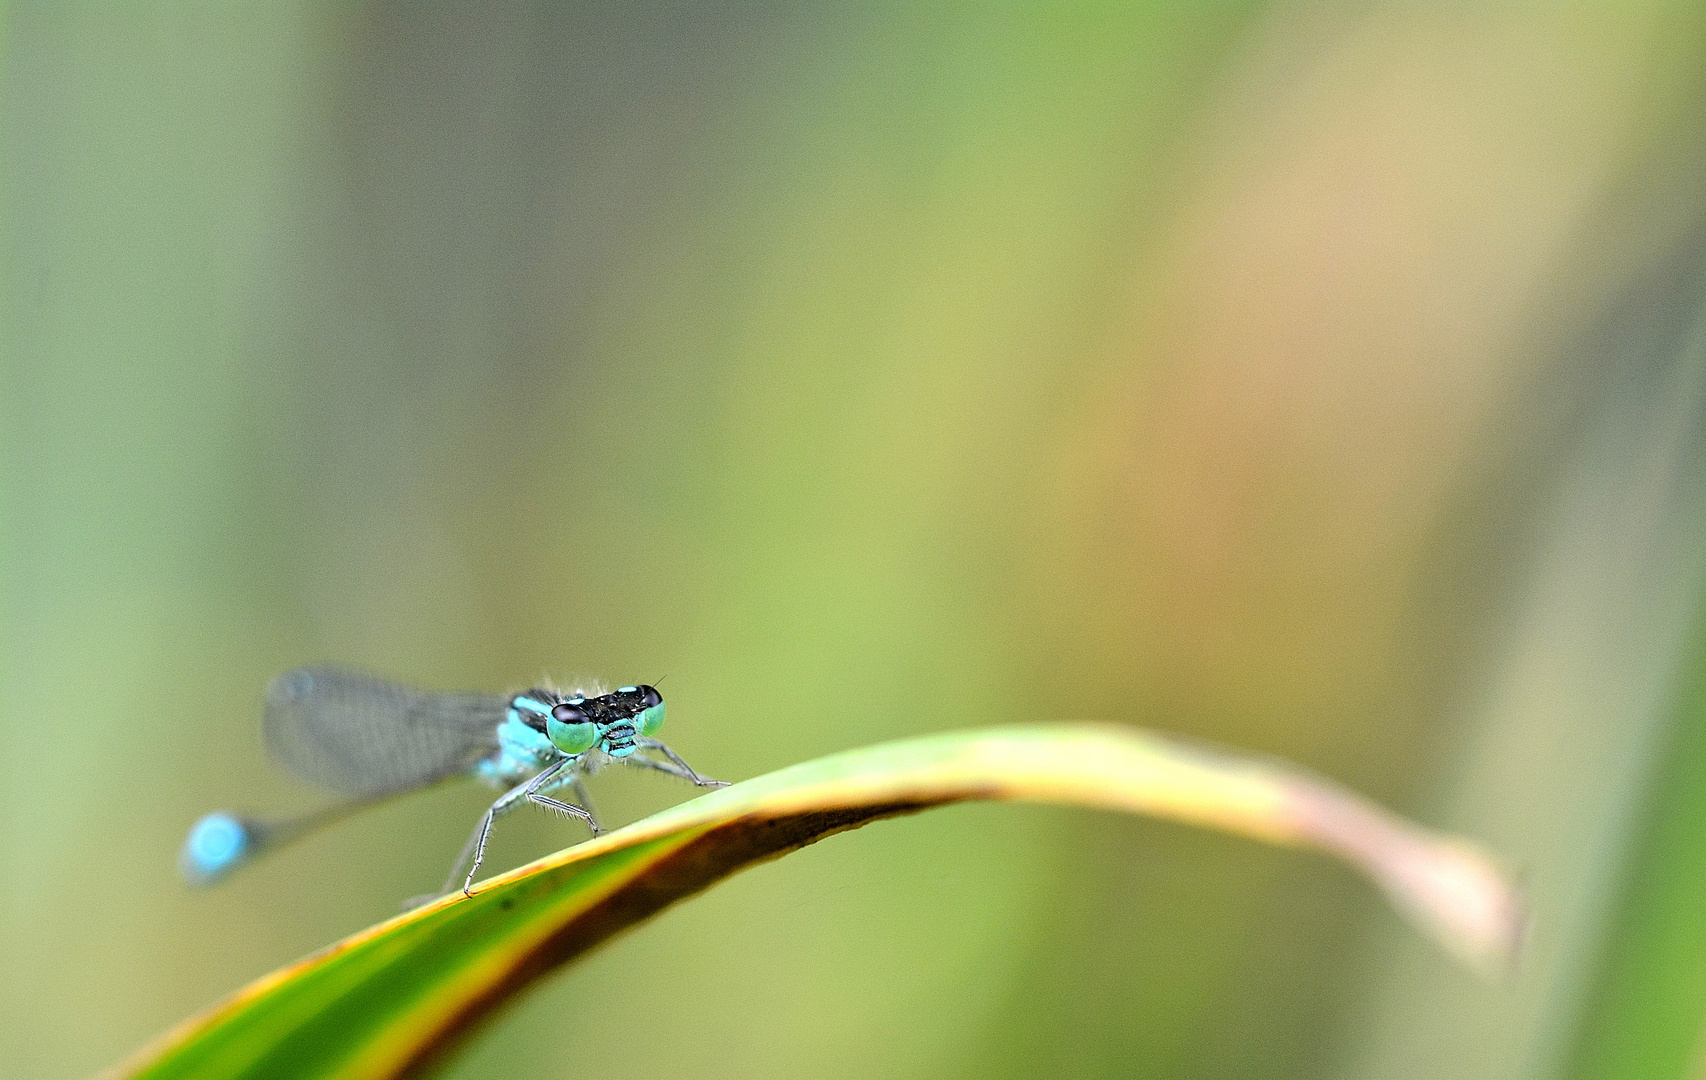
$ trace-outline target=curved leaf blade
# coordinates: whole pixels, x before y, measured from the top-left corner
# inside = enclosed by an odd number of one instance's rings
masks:
[[[360,933],[258,981],[108,1072],[114,1078],[392,1077],[418,1073],[502,1002],[540,976],[670,905],[743,868],[874,820],[970,799],[1017,800],[1103,807],[1202,825],[1273,843],[1318,849],[1341,857],[1371,877],[1403,912],[1460,958],[1493,971],[1513,960],[1525,921],[1518,895],[1492,863],[1471,845],[1414,826],[1342,788],[1289,766],[1127,728],[1060,724],[932,735],[834,755],[719,790],[480,884],[471,899],[455,894]]]

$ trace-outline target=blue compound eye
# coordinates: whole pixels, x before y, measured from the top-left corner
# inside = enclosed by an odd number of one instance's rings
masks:
[[[662,697],[653,686],[643,685],[636,688],[641,695],[643,710],[635,720],[636,730],[640,735],[648,737],[656,734],[663,724],[665,717],[665,708]]]
[[[568,755],[577,755],[590,749],[597,740],[597,730],[585,710],[574,704],[563,703],[554,706],[546,723],[546,735],[554,746],[561,752]]]

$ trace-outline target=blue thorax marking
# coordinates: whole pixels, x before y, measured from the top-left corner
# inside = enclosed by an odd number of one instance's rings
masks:
[[[496,784],[513,783],[539,770],[561,755],[545,735],[527,724],[518,709],[512,707],[497,728],[498,754],[480,762],[475,769],[477,776]],[[519,703],[530,699],[517,699]]]

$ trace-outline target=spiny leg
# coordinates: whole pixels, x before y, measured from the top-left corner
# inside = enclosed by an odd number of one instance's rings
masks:
[[[462,886],[464,896],[471,896],[471,885],[482,863],[489,832],[496,817],[514,808],[522,799],[533,797],[538,788],[564,767],[570,759],[560,758],[528,781],[507,792],[491,805],[470,841],[473,848],[473,860]],[[467,856],[467,845],[453,868],[445,892],[454,888],[456,873]]]
[[[539,775],[526,791],[526,797],[537,805],[584,820],[595,837],[604,831],[593,812],[578,770],[571,767],[579,758],[564,758],[551,769]],[[565,786],[571,786],[583,805],[571,804],[545,795],[540,790],[553,775],[565,766],[571,766],[568,775],[549,784],[550,789]]]
[[[667,762],[655,760],[635,754],[622,759],[623,763],[655,770],[683,780],[694,781],[694,777],[687,772]]]
[[[577,774],[571,784],[577,800],[586,811],[591,819],[592,830],[595,836],[604,830],[598,820],[598,816],[584,784],[581,776]]]
[[[446,895],[454,889],[464,867],[474,856],[476,847],[483,847],[484,838],[489,829],[495,813],[496,803],[482,817],[454,862],[443,887],[434,897]],[[416,906],[416,900],[411,900],[405,906]],[[421,901],[428,898],[415,898]],[[509,798],[509,792],[503,798]]]
[[[525,794],[525,784],[510,790],[493,803],[484,815],[453,865],[441,895],[449,893],[456,888],[457,879],[462,867],[468,863],[471,855],[473,860],[461,887],[464,896],[471,896],[471,884],[482,863],[488,836],[496,817],[514,808]]]
[[[637,745],[647,749],[658,751],[667,757],[674,767],[661,762],[637,756],[630,756],[627,761],[688,780],[702,787],[722,787],[729,786],[728,782],[712,779],[701,775],[694,770],[678,755],[661,741],[645,737],[636,739]]]
[[[579,806],[561,801],[542,794],[534,793],[529,793],[527,797],[530,801],[553,810],[581,818],[588,824],[594,836],[598,835],[603,831],[589,811]]]

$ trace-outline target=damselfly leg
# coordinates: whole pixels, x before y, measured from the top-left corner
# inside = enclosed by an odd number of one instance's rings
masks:
[[[667,763],[635,755],[624,759],[629,763],[657,770],[692,782],[698,786],[715,788],[729,786],[728,782],[712,779],[699,774],[663,742],[651,738],[641,737],[635,740],[637,746],[663,754],[668,759]]]
[[[593,834],[597,835],[604,831],[602,825],[599,821],[597,813],[581,776],[577,774],[570,783],[575,795],[576,800],[589,816]]]
[[[472,855],[472,863],[460,887],[465,895],[471,896],[471,886],[482,863],[489,834],[496,819],[528,801],[583,819],[596,837],[602,830],[593,814],[587,809],[540,794],[539,789],[549,782],[566,766],[570,765],[571,759],[563,758],[551,764],[528,781],[511,789],[491,805],[453,866],[441,895],[453,891],[462,867]],[[573,783],[579,789],[578,776]]]

